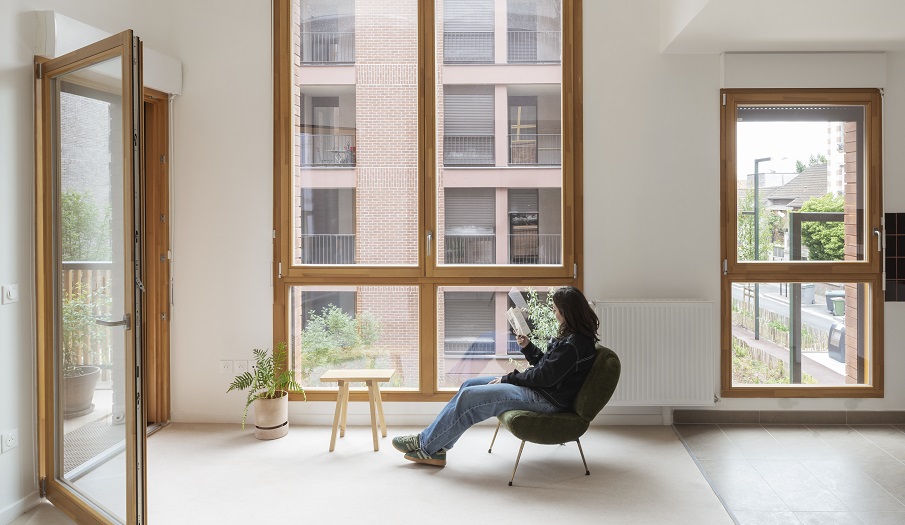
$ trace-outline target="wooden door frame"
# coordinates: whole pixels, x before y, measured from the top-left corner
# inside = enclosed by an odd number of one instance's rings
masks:
[[[146,379],[146,391],[145,402],[148,426],[166,424],[170,418],[170,268],[171,254],[170,250],[169,177],[169,101],[168,94],[144,87],[143,96],[144,131],[145,145],[142,163],[144,170],[143,182],[144,206],[145,285],[144,348]]]

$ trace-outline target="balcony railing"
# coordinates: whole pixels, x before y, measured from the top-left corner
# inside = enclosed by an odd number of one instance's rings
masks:
[[[451,235],[447,234],[445,237],[445,260],[446,264],[495,264],[495,235]]]
[[[356,158],[355,135],[312,134],[302,133],[300,137],[299,143],[302,166],[342,166],[348,167],[356,165]]]
[[[562,260],[561,234],[509,234],[510,264],[561,264]]]
[[[509,165],[539,165],[560,166],[562,162],[561,152],[562,148],[561,142],[562,138],[561,134],[532,134],[521,133],[509,135],[509,148],[510,156]]]
[[[494,136],[458,136],[444,135],[444,165],[451,166],[473,166],[494,165]]]
[[[301,264],[355,264],[355,234],[302,234],[300,239],[301,257]]]
[[[301,48],[302,56],[300,61],[304,64],[350,64],[355,62],[355,43],[354,32],[302,32],[301,37]]]
[[[494,63],[494,31],[446,31],[444,35],[443,47],[444,53],[444,63]]]
[[[446,339],[444,342],[444,355],[473,356],[495,355],[495,342],[493,339],[471,338],[457,338],[453,339]]]
[[[508,30],[508,63],[561,63],[561,31],[530,31]]]
[[[507,234],[509,245],[509,264],[562,264],[562,234]],[[445,264],[496,264],[496,248],[495,243],[496,235],[447,235],[445,237]]]

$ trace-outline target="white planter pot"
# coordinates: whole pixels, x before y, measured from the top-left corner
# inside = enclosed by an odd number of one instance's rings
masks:
[[[267,440],[280,438],[288,434],[288,392],[279,391],[280,397],[272,399],[267,399],[259,398],[255,400],[254,407],[255,437],[258,439]]]

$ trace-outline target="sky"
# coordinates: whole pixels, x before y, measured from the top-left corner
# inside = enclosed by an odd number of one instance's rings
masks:
[[[795,173],[796,160],[807,164],[811,155],[821,154],[827,155],[828,122],[738,122],[737,127],[737,179],[744,179],[755,171],[754,159],[770,157],[774,160],[759,163],[759,173]]]

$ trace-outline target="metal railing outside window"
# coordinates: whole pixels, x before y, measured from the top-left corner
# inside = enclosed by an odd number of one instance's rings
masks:
[[[508,63],[561,63],[561,31],[542,31],[508,30]]]
[[[301,32],[301,50],[302,54],[301,61],[304,64],[352,64],[355,60],[355,32]]]
[[[300,236],[301,264],[355,264],[355,234],[303,234]]]
[[[494,32],[490,31],[445,31],[443,45],[444,55],[444,63],[494,63]]]
[[[559,166],[562,162],[562,155],[561,134],[532,134],[521,133],[509,135],[509,165],[546,165]]]
[[[561,264],[562,242],[562,234],[509,234],[510,264]]]
[[[355,135],[348,135],[300,134],[300,145],[301,165],[306,166],[355,166],[356,160]]]
[[[495,342],[493,339],[471,338],[466,338],[460,339],[446,339],[444,342],[444,355],[473,356],[491,356],[495,354]]]
[[[451,235],[447,234],[445,237],[445,260],[446,264],[491,264],[495,263],[495,235]]]
[[[455,165],[467,166],[488,165],[494,165],[494,136],[458,136],[444,135],[444,165],[450,166]]]

